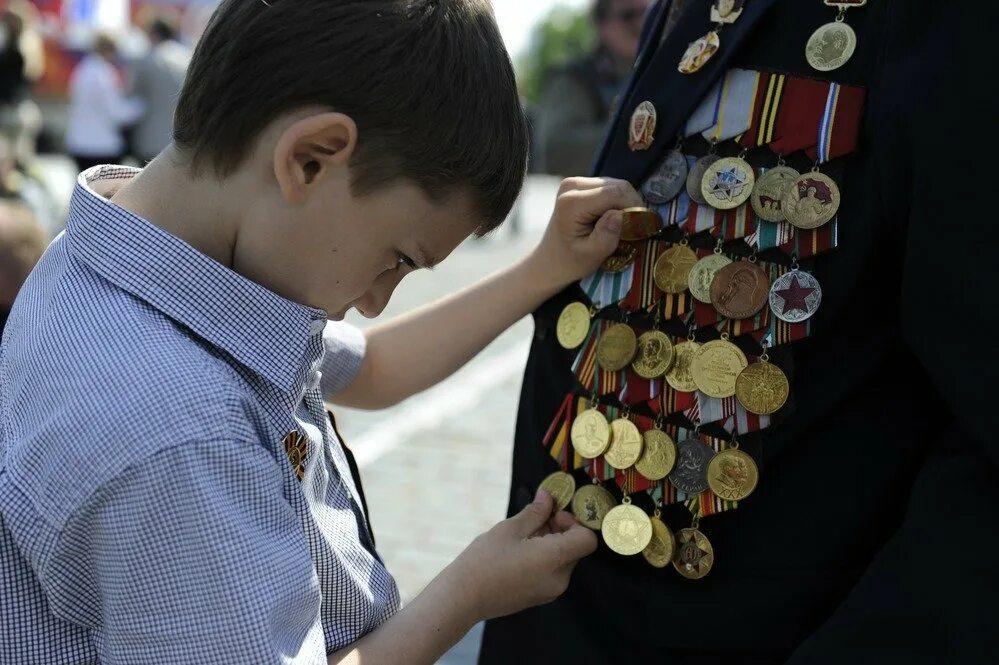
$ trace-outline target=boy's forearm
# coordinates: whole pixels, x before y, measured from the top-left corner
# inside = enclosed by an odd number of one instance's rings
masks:
[[[518,263],[444,299],[367,331],[367,354],[360,374],[350,387],[332,397],[335,403],[362,408],[382,408],[398,402],[437,383],[457,370],[512,324],[535,309],[564,285],[549,275],[537,254],[532,254]]]

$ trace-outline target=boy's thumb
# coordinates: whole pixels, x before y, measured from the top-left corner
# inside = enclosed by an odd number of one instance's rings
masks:
[[[590,237],[591,241],[602,257],[607,257],[618,247],[623,221],[623,213],[619,210],[610,210],[603,214],[595,225]]]
[[[518,535],[522,538],[527,538],[539,530],[551,517],[554,511],[554,504],[552,496],[544,490],[538,490],[534,502],[528,505],[517,515],[513,518]]]

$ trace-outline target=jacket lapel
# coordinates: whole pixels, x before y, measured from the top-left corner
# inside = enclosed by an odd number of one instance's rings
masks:
[[[674,146],[677,134],[686,119],[711,88],[726,72],[742,41],[751,33],[754,26],[777,0],[747,0],[742,15],[735,23],[724,27],[720,34],[721,48],[698,73],[682,74],[676,68],[689,44],[712,29],[710,18],[710,0],[690,0],[674,29],[656,50],[669,3],[664,3],[656,19],[657,23],[640,55],[639,67],[643,57],[648,61],[629,87],[620,106],[613,126],[601,150],[596,172],[602,175],[629,180],[636,185],[660,162],[666,151]],[[645,151],[631,151],[628,146],[628,133],[631,113],[643,101],[651,101],[658,112],[654,144]]]

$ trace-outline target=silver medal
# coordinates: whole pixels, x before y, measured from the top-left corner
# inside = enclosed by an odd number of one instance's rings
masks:
[[[700,205],[708,205],[702,194],[702,182],[705,174],[712,165],[721,158],[715,154],[709,154],[697,160],[689,170],[686,181],[686,189],[689,197],[694,201]]]
[[[715,453],[713,449],[696,438],[685,440],[678,445],[676,466],[669,476],[670,482],[679,490],[687,494],[698,494],[708,488],[707,471],[708,465]]]
[[[654,204],[664,204],[674,199],[685,185],[687,176],[687,164],[686,159],[678,149],[673,149],[668,152],[660,166],[656,170],[645,182],[641,188],[641,192],[648,201]]]
[[[788,323],[795,323],[807,320],[819,309],[822,297],[822,292],[820,284],[811,274],[797,270],[792,270],[778,278],[774,283],[770,291],[769,300],[770,307],[775,316]]]

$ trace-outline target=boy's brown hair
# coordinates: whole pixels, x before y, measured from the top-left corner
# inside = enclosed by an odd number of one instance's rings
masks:
[[[196,171],[207,167],[222,179],[240,166],[260,132],[281,114],[315,104],[349,115],[358,125],[358,145],[351,162],[353,191],[361,196],[400,178],[411,180],[437,201],[463,188],[471,193],[482,217],[479,233],[495,228],[507,215],[523,183],[527,154],[527,130],[517,92],[513,70],[487,0],[266,0],[222,0],[196,47],[176,111],[173,141],[188,154]]]

